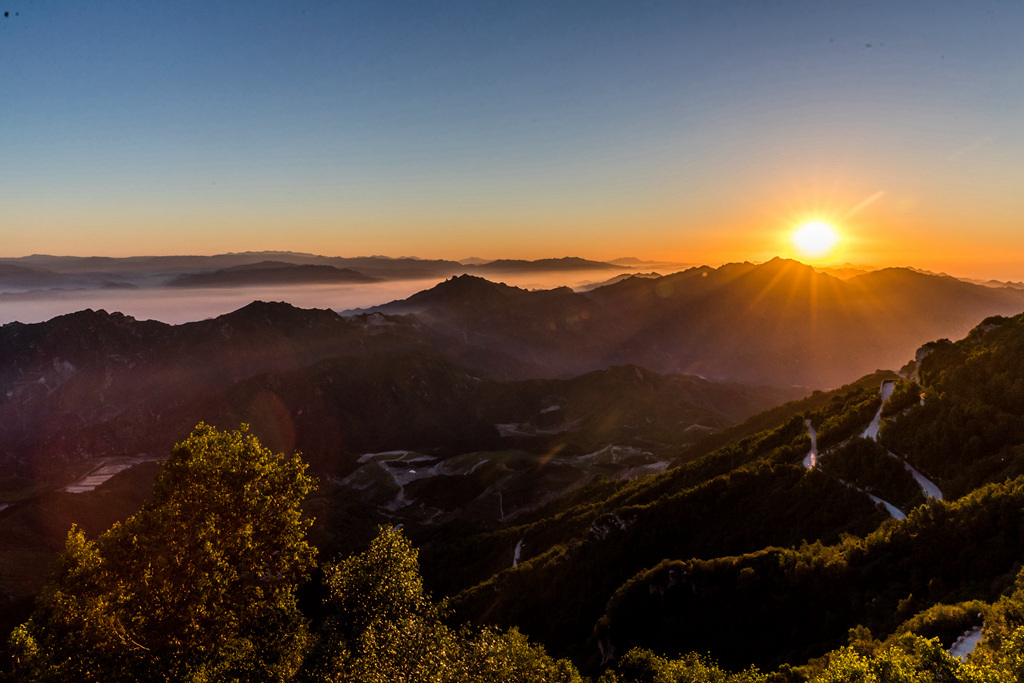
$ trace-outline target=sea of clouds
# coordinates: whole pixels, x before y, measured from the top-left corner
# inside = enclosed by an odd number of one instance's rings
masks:
[[[444,279],[433,278],[348,285],[285,285],[250,287],[186,288],[170,287],[127,289],[50,290],[29,292],[0,292],[0,325],[12,322],[33,323],[48,320],[57,316],[86,309],[120,312],[141,320],[151,319],[176,324],[215,317],[238,309],[254,301],[283,301],[301,308],[316,308],[340,311],[370,307],[405,298],[436,285]],[[608,279],[617,273],[605,270],[537,274],[533,273],[492,276],[488,279],[527,289],[547,289],[563,285],[579,287]]]

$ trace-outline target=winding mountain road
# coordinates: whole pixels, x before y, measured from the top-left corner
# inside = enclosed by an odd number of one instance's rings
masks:
[[[880,423],[883,407],[892,395],[895,384],[894,380],[886,380],[881,383],[880,392],[882,402],[870,424],[862,433],[862,437],[878,442]],[[891,451],[887,451],[890,456],[899,460],[914,479],[926,497],[939,500],[943,500],[942,492],[938,487],[902,458]]]
[[[808,430],[811,442],[811,446],[810,450],[803,460],[803,466],[809,470],[813,469],[817,464],[818,457],[817,440],[817,434],[809,419],[805,419],[804,422]]]

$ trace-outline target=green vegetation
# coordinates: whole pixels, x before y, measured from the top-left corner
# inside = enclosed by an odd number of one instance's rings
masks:
[[[880,516],[861,495],[819,472],[786,463],[804,446],[794,420],[744,441],[763,455],[734,469],[670,494],[665,489],[712,471],[733,454],[726,450],[650,480],[615,485],[605,504],[563,511],[561,524],[588,521],[585,542],[555,544],[481,585],[495,596],[483,606],[491,624],[522,618],[522,625],[538,629],[531,610],[515,613],[516,601],[529,605],[547,605],[546,618],[575,638],[586,638],[572,624],[595,623],[568,611],[593,602],[568,597],[612,593],[591,641],[595,649],[619,655],[607,667],[590,664],[599,683],[1000,682],[1024,675],[1024,575],[1018,549],[1024,547],[1024,478],[992,485],[954,501],[915,508],[905,522],[886,522],[863,538],[848,535],[830,545],[817,541],[799,547],[772,547],[763,541],[788,529],[780,545],[796,546],[802,533],[840,527],[839,511],[862,506],[873,527]],[[203,425],[176,448],[157,478],[154,498],[137,514],[91,541],[73,528],[55,574],[37,601],[37,612],[10,635],[10,680],[584,681],[570,661],[552,657],[518,630],[453,625],[446,602],[433,601],[420,574],[418,553],[400,530],[380,527],[366,550],[322,565],[320,589],[307,579],[316,571],[314,549],[305,540],[311,521],[300,511],[314,484],[299,457],[273,454],[243,429],[228,434]],[[968,662],[960,662],[945,650],[957,633],[984,623],[985,639]],[[667,536],[677,537],[674,554],[689,559],[665,560],[622,580],[607,570],[627,571],[668,548]],[[862,457],[872,448],[856,439],[835,452],[840,463]],[[479,588],[459,597],[460,609],[487,594]],[[722,558],[722,548],[763,547]],[[515,532],[545,533],[544,521]],[[565,647],[551,632],[540,630],[546,642]],[[844,405],[864,402],[852,393]]]
[[[990,485],[960,500],[918,507],[902,522],[889,521],[863,539],[850,536],[837,545],[806,544],[798,548],[770,548],[734,557],[665,561],[627,581],[613,596],[595,634],[606,650],[635,644],[665,653],[679,652],[681,647],[709,651],[729,666],[768,665],[804,661],[840,645],[849,629],[861,624],[878,633],[894,633],[904,621],[940,602],[997,599],[1002,591],[1011,587],[1021,563],[1020,548],[1024,546],[1024,477],[1009,482]]]
[[[39,597],[35,614],[12,634],[17,677],[44,680],[282,679],[297,671],[308,636],[306,621],[299,612],[294,589],[313,566],[315,550],[304,541],[309,522],[301,516],[300,505],[313,486],[300,459],[273,454],[245,431],[224,433],[200,424],[190,437],[176,447],[157,478],[153,500],[133,516],[90,542],[79,529],[71,529],[56,572]]]
[[[668,558],[683,560],[751,552],[769,545],[798,545],[804,540],[836,543],[842,534],[867,534],[887,518],[862,494],[819,472],[806,473],[800,464],[811,445],[804,419],[821,426],[819,434],[838,443],[851,437],[868,423],[879,407],[878,385],[893,374],[880,373],[834,392],[819,394],[772,411],[780,420],[768,429],[753,431],[765,422],[759,417],[733,430],[729,439],[715,450],[665,473],[628,482],[597,482],[556,501],[513,527],[433,537],[426,564],[428,581],[435,590],[452,596],[457,613],[476,622],[519,627],[560,654],[582,656],[584,643],[615,591],[632,576]],[[523,554],[519,566],[511,568],[512,549],[523,539]],[[911,479],[905,498],[909,508],[920,494]],[[910,479],[896,460],[889,458],[901,483]],[[872,482],[889,485],[878,476]]]
[[[1001,672],[993,668],[977,666],[963,662],[947,653],[937,639],[926,639],[914,635],[906,634],[868,654],[863,653],[852,645],[829,654],[827,667],[812,679],[812,683],[933,683],[939,681],[947,681],[961,683],[992,683],[1015,680],[1003,677]]]
[[[817,417],[837,412],[844,412],[847,404],[856,403],[876,397],[881,382],[885,380],[898,380],[898,374],[888,371],[879,371],[829,392],[814,391],[811,396],[775,407],[753,416],[742,423],[708,436],[689,449],[688,453],[691,458],[699,457],[728,446],[734,446],[744,439],[765,432],[770,432],[782,424],[786,424],[798,417],[801,430],[803,417]]]
[[[888,418],[899,414],[910,407],[919,403],[921,396],[921,388],[916,382],[906,379],[901,378],[895,382],[892,394],[883,407],[882,416]]]
[[[911,617],[897,629],[897,633],[909,632],[928,638],[937,637],[941,642],[952,643],[965,631],[975,627],[980,627],[982,623],[990,618],[992,612],[988,603],[980,600],[972,600],[953,604],[938,603]]]
[[[739,673],[731,673],[724,670],[708,658],[695,653],[690,653],[674,660],[658,656],[649,650],[637,648],[625,654],[613,669],[601,676],[598,683],[768,683],[769,677],[753,668]]]
[[[978,600],[994,600],[1009,585],[1021,562],[1021,479],[985,488],[957,503],[933,503],[927,508],[919,488],[897,459],[873,442],[855,437],[879,409],[878,385],[895,375],[881,372],[835,392],[821,393],[772,411],[775,424],[756,432],[751,426],[766,424],[764,414],[692,448],[698,458],[661,475],[630,482],[596,482],[559,500],[517,525],[439,542],[449,557],[431,556],[430,580],[449,594],[462,589],[453,601],[460,614],[479,622],[517,626],[554,649],[595,663],[597,649],[620,654],[635,644],[673,657],[689,649],[706,650],[729,666],[796,664],[842,645],[847,631],[863,623],[881,633],[912,632],[925,638],[951,636],[969,621],[963,608],[954,616],[936,606],[945,601],[977,607]],[[918,409],[921,388],[912,381],[898,380],[884,411],[887,431]],[[889,522],[871,532],[885,517],[855,510],[868,508],[863,496],[837,483],[840,479],[873,492],[911,513],[906,523]],[[818,428],[821,468],[807,474],[797,467],[809,447],[804,418]],[[703,576],[706,591],[682,590],[684,572]],[[518,567],[509,567],[513,547],[522,539],[524,552]],[[585,649],[578,644],[596,622],[597,628]],[[471,567],[458,560],[465,557],[485,558]],[[900,626],[921,612],[917,625]],[[824,515],[829,521],[816,530],[815,521]],[[956,345],[939,343],[937,354]],[[846,513],[846,526],[838,522],[840,509]]]
[[[224,433],[202,425],[174,451],[158,476],[154,497],[139,513],[99,535],[72,528],[56,572],[38,599],[35,614],[11,634],[9,676],[15,680],[583,681],[579,668],[599,683],[794,683],[958,681],[984,683],[1024,679],[1024,316],[988,320],[961,342],[933,342],[912,380],[899,379],[885,407],[880,444],[857,437],[879,408],[879,384],[894,375],[879,372],[847,387],[788,404],[689,446],[676,468],[630,481],[577,476],[567,463],[525,451],[408,456],[411,462],[464,458],[468,466],[406,483],[403,494],[430,502],[447,522],[435,525],[401,516],[424,559],[401,530],[379,524],[385,513],[360,499],[342,500],[335,480],[316,493],[299,456],[274,455],[245,431]],[[510,469],[522,474],[516,484],[500,487],[505,505],[570,480],[578,487],[513,521],[456,513],[492,503],[479,497]],[[890,449],[941,482],[947,501],[925,501],[916,483]],[[947,654],[954,639],[980,626],[984,638],[966,662]],[[908,512],[906,521],[892,521],[857,488],[873,493]],[[819,467],[808,472],[800,464],[811,445],[805,419],[818,430]],[[321,546],[345,550],[318,567],[310,535]],[[376,464],[362,474],[390,479]],[[309,513],[322,518],[314,534]]]
[[[315,567],[315,552],[305,539],[311,521],[303,516],[300,506],[314,486],[300,457],[273,454],[244,429],[228,433],[201,424],[172,454],[158,475],[154,498],[141,511],[92,540],[73,527],[56,571],[38,599],[34,616],[11,633],[9,679],[20,681],[470,681],[569,682],[581,680],[571,662],[554,660],[517,631],[457,629],[444,624],[445,605],[432,603],[423,589],[416,552],[400,532],[382,528],[366,552],[323,566],[325,599],[308,614],[299,609],[298,591]]]
[[[568,653],[586,639],[613,591],[637,571],[655,564],[665,557],[687,558],[746,552],[772,544],[790,545],[809,537],[838,539],[840,531],[866,531],[883,519],[866,497],[824,476],[805,476],[801,467],[761,463],[750,465],[648,504],[620,506],[605,514],[595,514],[583,533],[567,545],[559,543],[511,568],[512,538],[504,570],[454,599],[458,614],[484,622],[518,627],[560,653]],[[536,542],[528,529],[524,531],[527,544]]]
[[[929,353],[921,362],[918,372],[925,399],[923,405],[911,403],[900,419],[883,425],[880,439],[888,448],[907,457],[918,469],[937,478],[947,496],[960,496],[988,482],[1001,481],[1024,474],[1024,314],[1012,318],[990,317],[956,344],[944,339],[925,346]]]
[[[823,472],[853,484],[889,502],[906,511],[926,501],[918,485],[899,460],[889,455],[886,449],[872,440],[856,437],[840,445],[819,460],[819,466]]]
[[[370,682],[413,681],[551,682],[568,683],[582,680],[571,663],[552,659],[538,646],[532,645],[515,629],[505,632],[494,629],[470,630],[453,628],[443,623],[444,605],[431,602],[424,592],[415,550],[399,531],[382,528],[366,552],[325,567],[327,594],[324,606],[327,615],[318,629],[319,640],[308,657],[302,680]]]
[[[626,654],[598,679],[598,683],[934,683],[1015,683],[1024,675],[1024,628],[1018,616],[1006,638],[999,640],[987,635],[973,655],[964,661],[949,654],[939,638],[926,638],[914,633],[902,632],[882,641],[874,640],[867,629],[860,627],[850,630],[847,644],[801,667],[784,666],[769,672],[751,668],[738,672],[729,672],[705,656],[690,652],[675,659],[658,656],[648,650],[636,648]],[[1007,609],[1011,603],[1018,611],[1023,605],[1017,596],[986,608],[995,613]]]
[[[485,528],[462,523],[423,535],[427,584],[440,593],[454,594],[484,582],[511,564],[512,550],[520,538],[527,538],[523,559],[538,556],[559,546],[568,547],[588,542],[591,524],[606,514],[629,512],[635,507],[654,510],[653,515],[663,517],[658,534],[649,537],[652,555],[662,552],[657,545],[666,542],[668,548],[678,547],[676,524],[685,519],[685,510],[678,510],[679,499],[690,495],[689,491],[720,477],[749,480],[751,472],[759,471],[765,462],[798,466],[810,447],[805,417],[820,425],[828,415],[848,411],[852,405],[869,414],[860,425],[854,419],[830,422],[825,432],[841,442],[867,423],[877,408],[878,387],[881,381],[895,376],[891,373],[877,373],[833,392],[822,393],[775,408],[719,435],[710,436],[686,452],[689,462],[663,473],[630,481],[598,479],[566,494],[538,510],[517,518],[517,525]],[[793,534],[796,541],[824,536],[836,539],[841,532],[866,533],[883,521],[863,496],[819,480],[814,486],[827,488],[823,501],[813,495],[803,510],[809,514],[819,503],[841,515],[837,528],[825,531],[823,526]],[[706,531],[709,538],[716,529],[728,526],[726,536],[747,522],[736,509],[725,512],[705,501],[702,514],[714,514],[713,525]],[[781,488],[798,479],[799,471],[772,470],[787,473]],[[755,494],[766,508],[775,488]],[[796,511],[803,503],[772,512],[773,518]],[[727,552],[742,552],[757,545],[731,546]],[[626,576],[642,568],[631,558],[632,567]],[[602,608],[608,595],[594,598]],[[700,554],[713,553],[716,548],[707,546]],[[669,555],[665,553],[652,558],[652,564]],[[797,524],[818,524],[812,520],[800,520]]]

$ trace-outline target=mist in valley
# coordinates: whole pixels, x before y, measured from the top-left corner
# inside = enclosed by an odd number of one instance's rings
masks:
[[[87,309],[119,312],[141,320],[154,319],[171,325],[211,318],[236,310],[253,301],[283,301],[300,308],[315,308],[342,311],[375,306],[410,296],[415,293],[432,287],[447,278],[433,277],[357,284],[316,284],[194,288],[156,287],[62,290],[41,290],[24,292],[0,291],[0,325],[16,321],[27,324],[45,321],[61,315]],[[606,281],[629,269],[617,270],[510,273],[487,273],[486,278],[525,289],[547,289],[563,286],[582,288]]]

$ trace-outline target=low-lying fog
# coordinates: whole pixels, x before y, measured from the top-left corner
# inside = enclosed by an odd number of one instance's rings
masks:
[[[177,324],[214,317],[236,310],[255,300],[284,301],[301,308],[325,308],[339,311],[369,307],[408,297],[417,292],[433,287],[445,278],[432,278],[349,285],[291,285],[189,289],[174,287],[128,289],[106,289],[63,291],[55,290],[28,292],[0,292],[0,325],[15,321],[26,323],[41,322],[60,315],[86,309],[117,311],[141,320],[153,319],[172,324]],[[618,275],[616,270],[538,273],[492,274],[487,279],[527,289],[547,289],[564,285],[576,288],[605,281]]]

